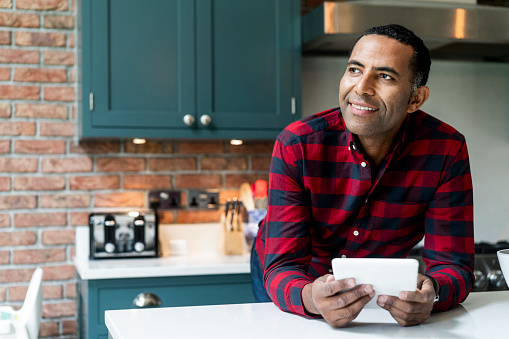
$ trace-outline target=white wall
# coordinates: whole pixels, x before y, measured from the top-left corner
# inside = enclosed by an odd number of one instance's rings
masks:
[[[509,240],[509,64],[469,62],[433,61],[428,85],[430,89],[430,97],[421,109],[458,129],[466,138],[469,150],[474,189],[474,213],[476,241],[496,241],[504,239]],[[338,106],[338,84],[346,67],[347,57],[304,57],[302,75],[303,117],[330,108]]]

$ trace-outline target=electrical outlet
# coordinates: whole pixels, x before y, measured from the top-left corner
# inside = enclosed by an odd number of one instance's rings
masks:
[[[195,190],[189,190],[187,200],[188,205],[187,205],[189,209],[219,209],[219,192],[215,191]]]
[[[158,191],[149,191],[149,207],[155,207],[159,210],[178,209],[182,207],[182,199],[180,191],[164,190]]]

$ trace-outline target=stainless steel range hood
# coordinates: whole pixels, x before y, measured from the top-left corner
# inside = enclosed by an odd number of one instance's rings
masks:
[[[509,62],[509,8],[489,6],[428,2],[376,0],[378,1],[358,1],[326,2],[303,17],[302,27],[303,31],[303,52],[307,54],[314,53],[347,55],[356,39],[364,30],[370,27],[394,23],[402,25],[412,30],[423,39],[430,51],[432,58],[451,59],[460,59]]]

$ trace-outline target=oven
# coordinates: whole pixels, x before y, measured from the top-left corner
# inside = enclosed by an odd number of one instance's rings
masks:
[[[501,249],[509,249],[509,242],[505,241],[500,241],[495,243],[481,242],[475,244],[475,260],[474,271],[475,281],[472,292],[494,291],[509,290],[508,286],[501,270],[497,256],[497,251]],[[412,249],[408,257],[417,259],[419,262],[419,273],[424,274],[426,266],[421,257],[422,248],[422,241],[419,245]]]

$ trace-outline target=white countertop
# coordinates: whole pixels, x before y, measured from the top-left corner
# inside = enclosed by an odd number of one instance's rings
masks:
[[[349,338],[381,338],[385,337],[424,338],[500,338],[509,336],[509,291],[483,292],[471,293],[465,302],[449,311],[435,313],[423,324],[411,327],[400,327],[384,309],[364,309],[357,319],[347,327],[338,329],[331,327],[322,319],[307,319],[293,314],[282,312],[272,303],[226,305],[106,311],[105,322],[113,339],[166,338],[220,338],[225,339],[294,338],[331,338],[342,336]]]
[[[243,255],[229,256],[217,254],[197,254],[192,255],[157,258],[121,259],[112,259],[90,260],[83,258],[75,258],[74,262],[77,272],[83,280],[103,279],[134,278],[162,277],[173,276],[206,275],[215,274],[227,274],[250,273],[250,266],[249,262],[250,258],[248,254]]]

